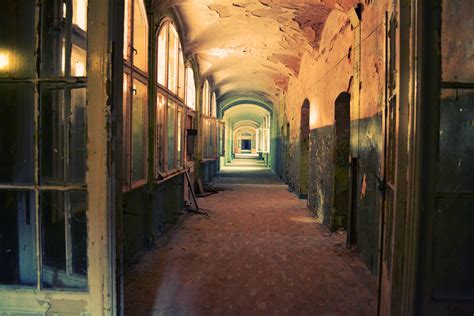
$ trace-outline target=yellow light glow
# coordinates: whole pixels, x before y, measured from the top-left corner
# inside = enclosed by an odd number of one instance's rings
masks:
[[[66,54],[64,41],[63,40],[63,44],[61,52],[62,53],[61,58],[61,74],[64,75],[65,75],[66,62],[66,58],[65,54]]]
[[[314,129],[314,128],[318,127],[317,124],[318,117],[317,108],[314,101],[310,102],[310,129]]]
[[[9,60],[9,56],[8,54],[4,52],[0,52],[0,70],[6,70],[9,66],[10,62]]]
[[[87,31],[87,7],[88,5],[87,0],[74,0],[73,3],[73,24],[77,25],[80,28],[85,31]]]
[[[76,72],[75,76],[78,77],[83,77],[85,74],[85,67],[84,63],[80,62],[81,61],[76,61],[75,66]]]

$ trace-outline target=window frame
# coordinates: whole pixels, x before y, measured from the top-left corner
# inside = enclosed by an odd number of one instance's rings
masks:
[[[153,129],[156,138],[153,147],[155,152],[154,157],[154,173],[155,181],[159,181],[173,175],[178,173],[185,168],[188,161],[186,151],[187,138],[186,125],[188,116],[194,116],[195,109],[193,109],[186,104],[187,92],[187,70],[190,64],[186,62],[182,46],[180,33],[172,19],[168,18],[164,18],[161,22],[155,34],[155,57],[156,65],[155,69],[156,73],[154,80],[156,91],[155,95],[156,101],[154,105],[155,113],[155,122]],[[176,52],[177,64],[177,69],[175,73],[176,88],[176,92],[169,87],[170,81],[170,41],[171,33],[176,34],[177,48]],[[175,104],[174,120],[175,118],[173,142],[173,161],[170,167],[169,161],[170,157],[168,132],[169,128],[169,116],[168,109],[170,101]],[[164,29],[166,33],[165,44],[166,53],[162,56],[160,52],[160,36]],[[162,74],[160,71],[160,57],[165,57],[163,83],[158,82]],[[163,108],[159,108],[160,95],[163,99]],[[178,123],[181,115],[181,124]]]
[[[124,178],[122,190],[124,192],[133,190],[146,184],[148,180],[148,143],[149,139],[148,130],[148,115],[149,109],[148,102],[150,98],[149,93],[149,69],[145,71],[139,68],[134,62],[134,53],[135,49],[133,45],[135,29],[134,30],[135,23],[135,1],[144,1],[142,0],[126,0],[124,4],[129,6],[125,7],[124,20],[124,27],[128,26],[128,30],[124,30],[124,35],[128,33],[128,38],[124,45],[123,67],[124,79],[124,89],[125,87],[125,77],[128,76],[127,89],[128,94],[123,96],[123,154]],[[143,165],[144,175],[142,179],[134,180],[133,171],[133,123],[133,106],[134,84],[135,80],[139,82],[145,86],[146,96],[144,101],[143,122]],[[150,28],[148,18],[146,20],[148,28],[148,36]],[[147,61],[149,61],[149,50],[147,49]],[[128,48],[128,55],[125,55],[126,47]],[[128,17],[128,21],[125,21],[125,17]]]
[[[74,272],[73,235],[72,231],[71,196],[76,193],[85,194],[85,214],[89,209],[89,187],[87,177],[87,168],[92,159],[89,154],[88,143],[89,122],[88,77],[87,67],[89,55],[87,44],[89,33],[73,23],[73,0],[56,4],[55,17],[63,23],[55,35],[65,42],[53,49],[44,45],[46,41],[45,28],[46,22],[45,12],[48,6],[45,2],[38,4],[35,12],[36,16],[31,18],[38,22],[39,32],[35,36],[36,61],[44,59],[46,50],[58,52],[60,66],[65,68],[57,73],[47,73],[41,65],[30,75],[24,76],[15,74],[12,78],[2,80],[2,84],[33,88],[31,98],[32,122],[27,122],[33,124],[32,133],[33,139],[31,143],[33,153],[30,167],[33,177],[25,182],[12,180],[0,181],[0,191],[14,193],[25,198],[24,205],[26,225],[31,226],[30,231],[22,233],[32,239],[31,245],[35,255],[31,260],[34,265],[34,284],[18,283],[0,283],[0,294],[7,294],[12,291],[19,295],[38,298],[45,293],[53,296],[59,293],[64,297],[71,299],[89,299],[89,294],[94,285],[89,282],[92,269],[88,268],[92,263],[90,241],[86,242],[85,256],[87,269],[84,276]],[[41,219],[46,212],[44,199],[40,198],[47,192],[64,196],[54,206],[62,218],[56,222],[63,226],[64,248],[64,269],[55,270],[53,273],[60,277],[70,277],[81,283],[81,287],[67,285],[47,284],[50,275],[44,272],[48,266],[45,259],[45,221]],[[54,142],[49,139],[43,144],[44,131],[42,119],[48,115],[43,112],[44,96],[50,91],[58,91],[62,96],[62,102],[50,101],[58,107],[52,111],[60,114],[54,119],[62,122],[62,127],[54,130],[63,158],[52,168],[61,171],[57,177],[43,174],[42,155],[44,150],[48,150],[48,145],[53,146]],[[71,154],[73,139],[73,91],[84,89],[83,135],[85,143],[85,159],[83,163],[84,174],[79,181],[71,178]],[[85,54],[84,74],[80,76],[73,75],[71,65],[73,44],[83,50]],[[88,1],[86,1],[85,22],[88,27]],[[86,237],[93,240],[93,235],[86,229]],[[92,224],[87,216],[86,228]],[[19,205],[17,211],[21,210]]]
[[[201,91],[202,95],[201,110],[201,125],[202,129],[201,134],[201,161],[205,162],[218,159],[219,155],[219,121],[217,118],[217,100],[216,93],[212,91],[209,79],[205,79]]]

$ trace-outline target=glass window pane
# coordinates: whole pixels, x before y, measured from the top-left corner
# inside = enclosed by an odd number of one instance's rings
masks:
[[[34,76],[36,69],[36,63],[34,62],[36,58],[35,49],[35,36],[36,32],[35,19],[36,0],[24,0],[22,1],[14,1],[2,2],[2,7],[0,11],[0,21],[2,21],[2,25],[0,28],[0,77],[30,78]]]
[[[195,137],[194,135],[190,135],[186,133],[185,135],[187,135],[186,140],[186,155],[187,161],[192,161],[194,158],[195,141]],[[186,125],[186,129],[193,129],[193,120],[194,122],[193,116],[189,115],[187,117]]]
[[[183,111],[182,107],[179,107],[177,121],[177,166],[182,166],[183,142],[182,140],[183,128]]]
[[[458,193],[474,191],[474,133],[474,90],[460,90],[442,90],[440,109],[439,161],[439,177],[438,190],[444,192],[456,192]]]
[[[185,92],[185,69],[184,65],[183,54],[182,49],[180,44],[179,47],[179,71],[178,76],[179,80],[178,89],[178,96],[184,100]]]
[[[146,121],[147,87],[146,85],[138,81],[134,80],[134,89],[132,105],[132,180],[135,181],[145,179],[146,147]]]
[[[167,53],[168,27],[168,23],[164,25],[160,31],[158,39],[158,70],[157,68],[158,83],[164,86],[166,86],[167,83],[166,78],[166,59]]]
[[[71,230],[71,249],[72,273],[87,277],[87,244],[88,240],[87,227],[87,192],[69,192],[70,198],[71,216],[70,224]]]
[[[42,243],[42,286],[46,288],[64,288],[87,289],[87,222],[86,218],[87,198],[85,192],[71,192],[45,191],[40,194],[41,227]]]
[[[36,286],[37,282],[36,249],[36,235],[35,200],[33,191],[12,191],[0,190],[0,197],[0,284],[7,285],[21,285]]]
[[[129,0],[124,0],[124,30],[123,57],[125,60],[129,60],[130,56],[130,50],[131,46],[130,37],[130,22],[131,12],[130,14],[131,6],[131,1]]]
[[[206,80],[203,87],[203,91],[202,93],[203,95],[202,110],[203,115],[209,116],[209,84],[207,80]]]
[[[72,46],[71,59],[71,76],[80,77],[84,77],[86,76],[87,64],[87,55],[86,50],[82,49],[78,46],[73,44]]]
[[[66,41],[67,27],[67,9],[63,2],[59,0],[46,0],[42,2],[42,35],[41,72],[42,76],[66,76]]]
[[[122,124],[123,124],[122,128],[123,134],[122,133],[123,141],[123,170],[124,174],[123,181],[123,185],[127,187],[130,185],[130,143],[129,139],[130,131],[129,109],[130,95],[130,79],[128,74],[124,74],[123,81],[124,79],[123,86],[123,120]]]
[[[69,116],[70,133],[68,133],[69,137],[69,181],[76,183],[85,183],[87,151],[87,139],[86,116],[86,88],[80,88],[71,90],[71,106]]]
[[[159,171],[164,171],[164,159],[163,155],[164,149],[164,134],[163,136],[164,130],[164,113],[166,106],[166,99],[164,95],[158,94],[157,98],[156,125],[155,134],[156,132],[156,165]]]
[[[44,88],[41,93],[40,116],[40,177],[42,183],[54,183],[63,182],[64,178],[64,153],[65,117],[64,111],[65,107],[64,90],[49,88]]]
[[[33,184],[34,178],[34,111],[33,107],[34,103],[34,84],[2,84],[0,87],[0,153],[0,183],[21,184]]]
[[[43,286],[50,287],[57,286],[61,288],[62,284],[59,277],[60,272],[64,278],[66,271],[66,249],[65,230],[66,226],[64,192],[45,191],[41,193],[40,198],[41,207],[42,247],[42,265],[43,263],[42,280]],[[58,278],[54,277],[58,274]]]
[[[217,104],[216,97],[215,93],[212,94],[211,107],[211,111],[212,117],[216,117],[217,113]]]
[[[168,122],[167,135],[167,154],[168,152],[167,159],[167,170],[171,170],[175,169],[175,136],[176,114],[176,104],[170,100],[168,103]]]
[[[209,158],[209,133],[210,123],[208,118],[203,118],[203,136],[202,141],[203,139],[202,145],[202,149],[203,153],[202,154],[204,158]]]
[[[170,25],[169,43],[168,72],[168,89],[176,94],[178,93],[177,89],[178,83],[177,78],[178,80],[178,46],[179,40],[176,31],[172,25]]]
[[[87,9],[88,1],[86,0],[73,0],[73,24],[75,25],[85,32],[87,31]]]
[[[194,73],[191,67],[188,67],[186,71],[186,78],[187,82],[186,86],[187,90],[186,95],[186,102],[187,106],[195,110],[196,97],[195,86]]]
[[[215,123],[214,121],[210,121],[210,125],[209,142],[209,148],[210,158],[216,157],[215,156],[215,127],[216,129]]]
[[[144,5],[143,0],[134,0],[134,7],[133,30],[133,46],[135,54],[134,57],[134,65],[144,72],[147,72],[148,66],[148,24],[146,10]]]

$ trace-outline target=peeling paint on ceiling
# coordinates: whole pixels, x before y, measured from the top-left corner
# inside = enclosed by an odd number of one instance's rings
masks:
[[[211,77],[218,96],[245,93],[254,93],[267,96],[268,99],[273,99],[287,88],[290,77],[298,75],[302,56],[305,52],[317,50],[327,17],[334,10],[345,11],[356,4],[358,0],[172,0],[162,1],[154,0],[160,9],[174,9],[184,24],[183,35],[185,54],[196,56],[202,77]]]

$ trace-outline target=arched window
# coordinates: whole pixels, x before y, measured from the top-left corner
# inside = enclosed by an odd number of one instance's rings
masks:
[[[125,170],[124,183],[125,189],[130,189],[146,183],[147,167],[147,133],[148,71],[148,34],[149,30],[146,10],[144,5],[143,0],[125,0],[124,41],[124,74],[123,119],[123,128],[124,172]]]
[[[216,94],[214,93],[212,94],[211,105],[211,116],[213,117],[217,117],[217,105]]]
[[[155,135],[156,133],[155,161],[156,167],[155,174],[157,178],[174,172],[183,167],[185,145],[184,138],[184,129],[187,124],[186,103],[193,96],[186,96],[186,70],[185,70],[183,53],[178,33],[172,21],[168,20],[162,23],[157,36],[157,95]]]
[[[206,80],[204,83],[202,93],[202,115],[206,116],[210,116],[210,89],[209,82]]]
[[[186,70],[186,105],[190,108],[194,110],[195,110],[196,102],[196,89],[195,85],[194,72],[192,68],[193,67],[187,67]]]
[[[204,83],[202,93],[202,141],[202,153],[203,159],[216,159],[218,155],[218,151],[217,147],[218,141],[219,124],[216,119],[217,109],[216,98],[216,94],[213,92],[211,96],[211,89],[208,79]]]

